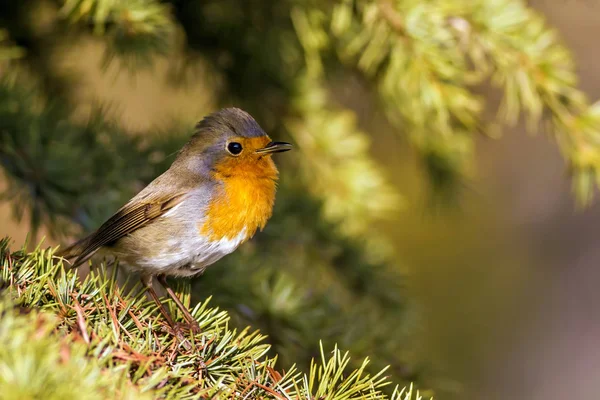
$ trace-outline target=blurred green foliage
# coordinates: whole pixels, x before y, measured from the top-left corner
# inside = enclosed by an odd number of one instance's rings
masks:
[[[24,54],[23,50],[7,42],[8,37],[8,33],[4,30],[0,30],[0,61],[10,60],[22,57]]]
[[[476,133],[495,134],[495,127],[482,118],[486,100],[476,93],[476,88],[487,81],[501,89],[505,95],[498,114],[499,122],[514,126],[522,113],[526,113],[529,130],[537,130],[543,120],[549,122],[548,129],[571,167],[575,193],[580,204],[587,205],[592,199],[595,183],[600,182],[598,135],[600,131],[599,103],[590,105],[582,91],[578,90],[574,64],[569,52],[560,41],[556,32],[547,26],[543,17],[519,0],[443,0],[426,2],[415,0],[343,0],[324,7],[321,3],[311,7],[296,6],[293,14],[306,54],[308,71],[317,76],[326,75],[330,69],[322,65],[323,53],[329,59],[331,51],[343,63],[357,69],[375,85],[389,120],[406,134],[420,153],[434,188],[445,188],[449,182],[461,182],[455,176],[469,177]]]
[[[498,124],[513,126],[524,114],[532,131],[545,123],[569,164],[579,204],[588,204],[598,182],[600,114],[578,89],[571,55],[541,16],[519,0],[339,0],[328,2],[313,0],[121,0],[30,0],[17,2],[0,0],[0,164],[8,185],[1,198],[11,202],[16,218],[29,218],[33,235],[41,228],[58,238],[94,229],[130,197],[168,167],[174,153],[189,137],[193,123],[150,132],[126,132],[99,104],[84,121],[74,94],[78,82],[52,64],[53,51],[78,44],[81,38],[96,37],[105,43],[104,67],[117,65],[133,73],[152,66],[159,56],[171,59],[170,84],[185,86],[192,80],[211,81],[219,105],[235,105],[248,110],[273,138],[288,138],[297,144],[296,155],[279,159],[282,173],[275,214],[264,232],[192,283],[197,300],[212,294],[240,327],[252,324],[266,333],[282,363],[308,368],[311,358],[318,356],[317,342],[337,343],[359,356],[371,355],[377,369],[389,364],[396,379],[418,381],[427,365],[417,365],[410,355],[417,318],[405,298],[401,268],[377,224],[403,206],[402,198],[370,155],[369,140],[377,137],[332,90],[330,81],[356,78],[371,91],[392,126],[413,145],[434,195],[455,194],[472,175],[476,135],[496,136]],[[490,82],[504,93],[497,121],[484,120],[486,102],[477,89]]]

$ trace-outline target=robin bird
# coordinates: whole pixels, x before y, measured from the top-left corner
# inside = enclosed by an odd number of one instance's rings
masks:
[[[291,144],[283,142],[274,142],[248,113],[236,108],[226,108],[207,116],[196,125],[195,133],[180,151],[169,169],[143,189],[94,232],[57,254],[72,262],[73,267],[79,266],[95,254],[113,256],[139,274],[146,289],[158,306],[160,311],[179,339],[183,340],[173,320],[160,301],[152,283],[155,276],[175,303],[191,326],[198,326],[194,318],[167,283],[166,277],[190,277],[201,274],[210,265],[235,250],[265,226],[272,213],[275,197],[278,171],[270,155],[290,150]]]

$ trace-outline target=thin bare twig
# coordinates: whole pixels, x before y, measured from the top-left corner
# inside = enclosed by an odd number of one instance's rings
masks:
[[[75,309],[77,316],[76,321],[84,340],[88,345],[90,344],[90,340],[86,327],[85,317],[84,317],[81,305],[80,305],[75,296],[73,296],[73,300],[75,304],[73,307]]]
[[[109,302],[107,297],[105,293],[103,291],[102,296],[108,310],[114,325],[116,328],[116,333],[117,337],[120,337],[120,324],[117,317],[115,312]],[[126,330],[124,330],[130,339],[132,339],[132,337],[130,333]]]
[[[393,6],[392,2],[389,0],[383,0],[378,3],[380,14],[396,32],[402,36],[407,36],[405,25],[403,20]]]

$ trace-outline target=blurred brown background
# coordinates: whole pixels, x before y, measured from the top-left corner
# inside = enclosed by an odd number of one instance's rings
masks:
[[[382,134],[374,144],[374,153],[409,200],[409,208],[383,228],[390,233],[407,263],[408,287],[417,300],[422,320],[423,347],[415,349],[415,359],[435,359],[436,367],[449,379],[439,384],[449,391],[470,393],[475,398],[555,399],[590,398],[600,392],[600,317],[597,311],[600,298],[597,284],[600,280],[600,205],[576,212],[564,163],[556,148],[542,133],[530,137],[523,129],[513,129],[500,140],[482,139],[478,146],[478,176],[457,210],[432,216],[423,211],[423,193],[411,155],[394,136]],[[56,57],[67,68],[79,71],[82,82],[80,96],[111,100],[125,126],[138,131],[166,123],[174,115],[194,121],[213,108],[210,81],[201,86],[175,89],[155,78],[166,74],[166,65],[158,63],[153,71],[137,73],[134,79],[125,72],[113,69],[104,74],[99,68],[101,46],[91,42],[79,48],[67,49]],[[582,87],[592,100],[600,98],[600,74],[596,35],[600,35],[600,2],[593,0],[539,0],[529,2],[546,15],[550,23],[558,29],[575,56]],[[27,225],[17,225],[9,216],[9,206],[3,203],[0,207],[0,236],[10,235],[17,246],[25,240]],[[367,109],[362,124],[377,124]]]

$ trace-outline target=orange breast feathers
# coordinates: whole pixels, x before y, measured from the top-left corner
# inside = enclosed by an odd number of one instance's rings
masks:
[[[253,236],[257,229],[263,229],[271,215],[274,202],[278,175],[277,169],[270,156],[257,157],[253,155],[245,158],[231,158],[215,166],[214,178],[222,183],[222,189],[217,192],[208,206],[205,222],[199,228],[201,234],[207,236],[213,241],[236,238],[244,231],[244,236],[241,241],[244,242]]]

